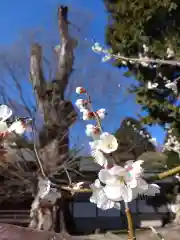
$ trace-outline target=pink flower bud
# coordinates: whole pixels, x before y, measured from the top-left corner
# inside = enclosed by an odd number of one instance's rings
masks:
[[[83,120],[90,120],[95,119],[95,116],[94,112],[90,112],[90,111],[85,109],[83,112]]]
[[[86,93],[86,89],[82,87],[77,87],[76,89],[76,93],[79,94],[81,94]]]
[[[101,131],[99,127],[97,126],[91,125],[93,124],[88,124],[86,127],[86,131],[85,131],[87,136],[89,136],[95,138],[95,137],[100,135]]]
[[[87,109],[88,109],[88,105],[89,101],[87,100],[81,99],[77,99],[77,101],[75,103],[76,107],[81,111],[79,112],[82,112]]]

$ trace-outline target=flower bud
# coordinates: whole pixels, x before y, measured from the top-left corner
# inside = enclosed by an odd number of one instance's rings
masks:
[[[106,114],[106,111],[103,107],[101,110],[100,108],[97,112],[96,110],[96,113],[100,119],[104,119]]]
[[[76,89],[76,93],[79,94],[81,94],[86,93],[86,89],[82,87],[77,87]]]
[[[94,112],[88,111],[90,110],[85,109],[83,112],[83,120],[90,120],[95,119],[95,115]]]

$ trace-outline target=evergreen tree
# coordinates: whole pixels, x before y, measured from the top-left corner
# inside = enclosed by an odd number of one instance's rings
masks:
[[[134,0],[105,0],[105,4],[109,14],[109,22],[106,34],[107,38],[107,42],[111,47],[114,54],[120,53],[123,56],[131,58],[144,58],[171,60],[178,60],[180,53],[180,21],[179,17],[180,11],[180,5],[178,0],[164,0],[160,1],[154,0],[147,1],[143,0],[138,1]],[[131,91],[136,93],[137,102],[142,105],[142,110],[144,110],[148,113],[147,116],[141,118],[144,123],[149,124],[157,123],[163,126],[168,123],[180,133],[180,116],[178,98],[180,87],[180,82],[178,80],[180,69],[179,65],[173,64],[173,65],[157,63],[155,64],[139,63],[135,61],[127,61],[127,66],[129,70],[125,75],[134,75],[138,81],[138,85],[131,86]],[[124,63],[120,60],[116,60],[115,64],[119,67],[122,67]],[[174,90],[169,86],[177,81],[176,87],[178,87]],[[155,87],[151,88],[147,84],[154,84],[154,83],[159,84]]]

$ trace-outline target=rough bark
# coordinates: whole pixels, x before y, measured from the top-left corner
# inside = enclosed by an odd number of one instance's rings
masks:
[[[32,84],[36,95],[37,102],[39,109],[43,115],[45,124],[42,132],[40,135],[40,154],[44,167],[50,175],[54,170],[52,165],[56,168],[58,164],[63,162],[67,158],[68,146],[68,129],[71,124],[75,121],[76,115],[75,111],[71,102],[64,99],[64,93],[68,84],[69,78],[71,74],[74,58],[73,52],[74,48],[74,41],[70,36],[68,30],[68,23],[67,19],[68,13],[68,7],[58,7],[58,22],[59,32],[61,36],[61,44],[57,52],[57,69],[55,79],[51,79],[49,82],[45,81],[42,71],[42,49],[38,44],[34,44],[31,51],[30,72]],[[51,166],[49,166],[49,162],[51,162]]]
[[[44,127],[42,131],[39,135],[39,152],[38,150],[39,161],[44,171],[43,172],[44,177],[52,177],[57,170],[59,165],[63,164],[68,158],[69,143],[68,138],[68,130],[70,126],[76,119],[76,114],[71,102],[64,99],[64,95],[72,70],[74,58],[74,53],[75,41],[70,37],[68,29],[68,8],[62,6],[58,8],[58,27],[61,38],[61,44],[56,52],[57,56],[57,70],[54,79],[45,80],[42,68],[42,63],[43,55],[41,46],[37,43],[33,44],[31,51],[30,64],[30,75],[36,98],[38,109],[44,117]],[[42,211],[40,211],[40,206],[36,207],[40,213],[42,218]],[[38,214],[34,214],[34,222],[36,221],[35,216]],[[53,229],[49,226],[49,230]]]

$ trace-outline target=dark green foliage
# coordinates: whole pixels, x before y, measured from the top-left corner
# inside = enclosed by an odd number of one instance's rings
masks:
[[[172,169],[170,168],[176,167],[180,165],[180,159],[178,155],[179,154],[173,151],[169,151],[165,152],[165,153],[167,157],[167,161],[166,162],[167,168]]]
[[[144,169],[149,171],[156,170],[163,171],[161,170],[166,170],[167,161],[167,157],[164,153],[158,152],[153,152],[149,151],[147,152],[146,152],[142,154],[138,157],[139,160],[143,160],[144,161],[143,166]]]
[[[180,3],[178,0],[148,0],[104,0],[107,10],[109,13],[109,22],[106,31],[107,42],[110,46],[115,54],[120,52],[123,56],[132,57],[138,57],[138,53],[143,53],[143,44],[149,47],[148,57],[152,58],[165,59],[167,58],[167,48],[172,47],[178,60],[180,57]],[[180,113],[177,98],[180,88],[180,80],[178,86],[178,94],[175,94],[172,90],[165,87],[164,77],[169,80],[172,81],[180,75],[180,67],[176,66],[162,64],[154,68],[145,67],[139,64],[128,63],[129,70],[139,82],[137,86],[131,86],[130,91],[135,92],[137,97],[137,101],[147,113],[147,117],[142,117],[142,122],[146,124],[152,124],[157,123],[164,127],[165,122],[175,127],[178,132],[180,136]],[[156,82],[160,85],[155,89],[151,90],[147,88],[147,81]],[[117,67],[122,67],[122,63],[118,60],[116,63]],[[131,73],[127,73],[129,77]]]
[[[180,159],[179,154],[175,151],[173,151],[173,148],[178,146],[175,145],[177,145],[175,141],[177,141],[175,140],[179,138],[178,137],[177,130],[175,129],[171,129],[171,132],[167,132],[164,142],[165,143],[167,142],[170,137],[170,135],[174,137],[175,137],[172,142],[171,145],[172,149],[171,151],[165,150],[164,153],[165,153],[167,157],[166,162],[167,168],[172,169],[170,168],[176,167],[180,165]]]

